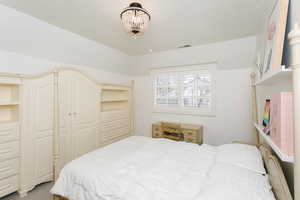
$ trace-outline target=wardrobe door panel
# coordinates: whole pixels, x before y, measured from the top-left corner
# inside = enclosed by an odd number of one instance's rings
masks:
[[[90,152],[94,150],[97,144],[97,135],[95,134],[96,130],[96,127],[87,127],[89,128],[85,128],[78,130],[74,139],[75,141],[74,151],[75,153],[75,157],[78,157]]]
[[[75,73],[73,77],[72,92],[72,107],[73,111],[72,116],[72,130],[73,152],[73,157],[76,158],[97,148],[97,131],[96,127],[97,123],[97,113],[98,109],[99,97],[98,87],[95,83],[84,76],[80,73]]]
[[[73,123],[77,126],[89,126],[90,124],[94,124],[97,120],[97,111],[95,110],[97,107],[97,102],[98,96],[97,85],[93,82],[82,75],[78,73],[74,76],[72,87],[73,85],[73,92],[72,96],[73,102],[73,112],[74,118]]]
[[[59,133],[60,161],[59,159],[60,164],[60,168],[61,168],[66,164],[72,160],[72,144],[71,121],[72,111],[71,107],[72,107],[71,103],[72,99],[71,95],[72,73],[68,71],[63,71],[59,73],[58,85],[59,87],[59,106],[58,104],[59,110]]]
[[[53,100],[53,84],[52,77],[49,77],[44,80],[38,81],[39,82],[37,88],[32,92],[34,92],[33,96],[35,104],[35,118],[34,122],[35,122],[36,137],[48,136],[53,134],[53,111],[54,107]]]
[[[38,184],[52,180],[53,174],[53,139],[54,127],[53,129],[54,121],[53,122],[54,114],[54,74],[52,73],[43,77],[28,79],[24,80],[24,90],[23,94],[24,98],[23,100],[24,106],[22,114],[22,122],[21,147],[21,184],[20,193],[25,194],[32,189]]]
[[[53,137],[51,136],[47,137],[43,137],[39,139],[36,140],[36,145],[35,143],[36,150],[35,148],[36,154],[36,167],[35,165],[36,182],[42,182],[44,178],[45,179],[47,180],[47,179],[51,178],[52,174],[52,170],[53,166],[52,164],[53,158]]]
[[[53,149],[53,120],[54,108],[53,83],[53,75],[35,81],[33,91],[33,99],[34,123],[33,130],[34,134],[35,158],[35,173],[36,185],[44,181],[48,181],[49,177],[51,177],[53,172],[52,162],[53,160],[52,156],[53,152],[52,147]]]

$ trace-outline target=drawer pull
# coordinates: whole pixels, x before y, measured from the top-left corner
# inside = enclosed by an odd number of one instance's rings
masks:
[[[9,189],[11,186],[10,184],[6,184],[8,185],[1,186],[0,189],[1,190]]]
[[[10,170],[12,168],[10,167],[3,167],[5,168],[1,168],[0,171],[0,172],[4,172]]]

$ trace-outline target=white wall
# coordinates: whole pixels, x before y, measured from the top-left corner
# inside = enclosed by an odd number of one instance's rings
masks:
[[[251,124],[251,103],[250,72],[254,62],[256,43],[256,37],[247,38],[224,42],[208,45],[176,50],[168,51],[135,57],[131,60],[133,64],[132,73],[136,74],[135,79],[135,133],[138,135],[151,136],[151,125],[153,122],[162,121],[178,122],[200,124],[204,124],[204,142],[216,145],[227,143],[237,140],[248,142],[252,141]],[[217,102],[216,117],[207,117],[183,115],[156,113],[152,113],[152,84],[149,72],[150,68],[158,68],[168,66],[187,65],[209,61],[217,61],[219,69],[216,75],[216,88]]]
[[[142,56],[137,56],[131,57],[131,73],[135,75],[144,75],[148,73],[150,68],[156,68],[170,66],[187,65],[206,62],[217,61],[220,68],[223,69],[228,69],[252,67],[255,60],[256,50],[256,36],[239,39],[216,43],[188,48],[171,50],[157,53],[149,54]]]
[[[0,73],[7,73],[30,74],[36,74],[48,72],[58,67],[68,67],[80,70],[86,73],[96,80],[100,82],[108,83],[123,84],[128,84],[131,79],[131,77],[127,75],[123,74],[113,73],[105,70],[93,68],[91,67],[81,66],[66,64],[50,61],[44,59],[36,58],[28,56],[21,55],[13,52],[4,51],[0,50]]]
[[[90,40],[42,21],[38,19],[25,14],[10,8],[0,5],[0,49],[4,51],[16,52],[21,55],[25,55],[44,59],[62,63],[66,63],[74,65],[87,66],[93,67],[97,69],[101,69],[112,72],[121,73],[128,73],[128,56],[119,51]]]
[[[252,141],[251,126],[251,117],[250,113],[251,109],[250,104],[251,104],[250,87],[250,68],[244,69],[218,70],[216,77],[216,86],[217,102],[216,117],[207,117],[184,115],[157,113],[152,113],[152,95],[150,91],[152,90],[152,84],[150,76],[140,76],[135,78],[135,133],[138,135],[151,136],[151,124],[158,121],[163,121],[187,123],[200,124],[204,125],[204,142],[210,144],[217,145],[227,143],[238,140],[248,142]]]

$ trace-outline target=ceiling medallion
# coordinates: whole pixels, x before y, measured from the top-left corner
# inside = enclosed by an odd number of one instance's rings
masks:
[[[128,7],[123,10],[120,15],[122,22],[126,32],[132,36],[140,36],[144,34],[148,26],[149,22],[151,19],[151,17],[147,10],[143,9],[142,5],[139,3],[134,2],[136,3],[131,3]]]

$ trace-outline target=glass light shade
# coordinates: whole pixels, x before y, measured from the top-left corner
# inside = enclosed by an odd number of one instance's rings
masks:
[[[131,35],[134,36],[139,36],[144,34],[148,27],[149,22],[151,18],[148,12],[144,9],[142,7],[139,3],[131,3],[129,7],[124,9],[121,14],[121,20],[126,32]]]

